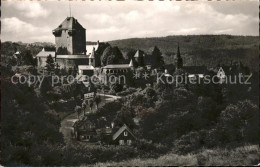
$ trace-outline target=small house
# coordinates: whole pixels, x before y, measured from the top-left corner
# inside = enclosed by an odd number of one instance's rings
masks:
[[[136,140],[136,138],[132,131],[130,130],[126,124],[125,124],[113,134],[112,139],[112,140],[114,144],[123,145],[131,145],[134,140]]]
[[[87,141],[92,142],[97,141],[97,135],[96,128],[94,123],[87,119],[82,119],[84,120],[80,120],[74,123],[74,126],[73,124],[75,138],[80,141]]]

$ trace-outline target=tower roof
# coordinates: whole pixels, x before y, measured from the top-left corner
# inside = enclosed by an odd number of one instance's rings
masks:
[[[140,50],[137,50],[134,56],[136,58],[140,57],[144,57],[144,52]]]
[[[133,66],[133,61],[132,58],[129,64],[129,67],[133,67],[134,65]]]
[[[74,17],[68,17],[55,29],[53,30],[62,30],[73,29],[78,28],[85,29]]]

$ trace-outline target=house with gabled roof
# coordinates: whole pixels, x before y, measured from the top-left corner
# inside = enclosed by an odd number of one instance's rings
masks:
[[[112,137],[112,140],[114,144],[123,145],[131,145],[132,143],[132,141],[136,140],[136,138],[131,129],[125,124],[115,132]]]

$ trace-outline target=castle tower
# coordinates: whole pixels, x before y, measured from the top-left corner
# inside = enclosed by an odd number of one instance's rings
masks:
[[[57,28],[53,30],[53,35],[55,36],[56,50],[56,54],[59,55],[85,55],[86,53],[86,29],[82,27],[82,25],[73,17],[67,17]]]
[[[178,42],[177,54],[175,59],[175,63],[176,69],[180,69],[183,68],[183,60],[180,54],[179,44]]]
[[[90,53],[89,60],[89,66],[94,66],[95,68],[95,50],[94,46],[91,54]]]

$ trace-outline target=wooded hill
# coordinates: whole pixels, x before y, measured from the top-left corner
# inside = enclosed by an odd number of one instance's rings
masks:
[[[108,42],[113,46],[118,46],[120,50],[124,53],[128,52],[132,49],[140,49],[148,53],[151,52],[153,47],[156,46],[160,49],[163,54],[164,59],[166,64],[174,63],[173,62],[175,54],[176,56],[177,46],[179,42],[181,54],[184,59],[184,65],[205,65],[209,67],[213,67],[220,63],[221,64],[230,64],[232,60],[233,62],[237,62],[241,61],[244,65],[249,66],[250,69],[254,70],[258,70],[258,37],[254,36],[242,36],[220,35],[188,35],[186,36],[170,36],[164,37],[142,38],[135,38],[110,41]]]

